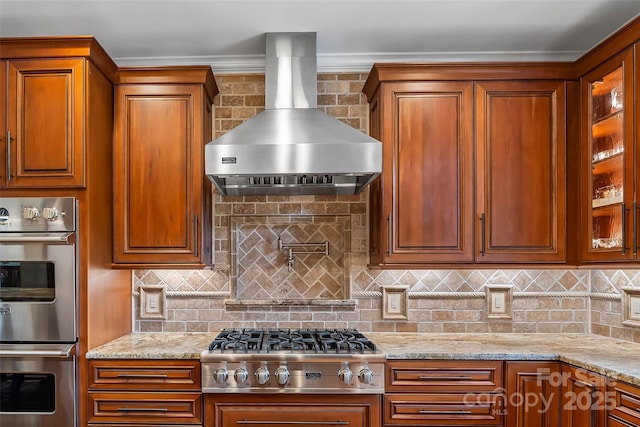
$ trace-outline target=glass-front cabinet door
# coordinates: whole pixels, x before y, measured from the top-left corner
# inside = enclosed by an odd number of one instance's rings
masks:
[[[587,74],[582,80],[583,112],[583,151],[586,155],[583,191],[586,232],[587,238],[583,245],[583,261],[622,261],[635,259],[635,245],[633,241],[637,226],[635,220],[635,192],[633,176],[633,116],[632,112],[633,92],[633,59],[632,50],[628,49]]]

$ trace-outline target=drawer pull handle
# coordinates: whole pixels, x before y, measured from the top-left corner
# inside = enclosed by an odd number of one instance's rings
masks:
[[[126,407],[122,407],[117,409],[117,411],[122,412],[168,412],[168,408],[150,408],[146,407],[134,408]]]
[[[470,414],[473,412],[466,410],[455,411],[453,410],[421,410],[420,409],[419,414],[424,415],[453,415],[459,414],[461,415],[466,414]]]
[[[576,386],[583,387],[588,387],[592,389],[592,390],[596,388],[595,384],[592,384],[588,383],[578,380],[577,380],[574,382]]]
[[[238,420],[236,424],[262,425],[280,425],[284,424],[289,425],[347,425],[351,424],[347,421],[322,421],[324,422],[316,421],[318,422],[310,421],[277,421],[255,420],[257,421],[249,420]]]
[[[118,373],[117,378],[139,379],[167,379],[169,375],[163,374],[119,374]]]
[[[470,380],[474,379],[470,376],[420,376],[419,379],[422,380],[445,381],[466,380]]]

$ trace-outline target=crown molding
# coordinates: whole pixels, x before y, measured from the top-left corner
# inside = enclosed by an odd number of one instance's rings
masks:
[[[347,72],[368,73],[374,63],[413,63],[498,62],[566,62],[575,61],[586,52],[580,51],[553,51],[545,52],[451,52],[377,53],[345,54],[317,54],[317,69],[319,73],[340,72]],[[127,57],[113,58],[117,65],[121,67],[143,66],[194,65],[210,65],[215,74],[249,74],[265,72],[265,54],[258,55],[199,56],[145,57]]]

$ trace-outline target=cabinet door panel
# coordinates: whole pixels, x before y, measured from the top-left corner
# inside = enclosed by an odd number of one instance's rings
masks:
[[[505,399],[507,403],[506,427],[555,427],[560,425],[560,401],[561,397],[560,370],[559,364],[555,362],[507,362],[506,368],[507,378],[507,395]]]
[[[115,263],[161,264],[198,263],[199,218],[203,183],[201,135],[195,133],[203,126],[200,111],[202,100],[201,89],[195,86],[167,86],[142,85],[138,86],[119,86],[116,90],[115,198]]]
[[[7,161],[6,157],[7,147],[7,113],[6,109],[7,105],[7,76],[8,62],[3,60],[0,63],[0,189],[6,186],[8,173],[7,168]]]
[[[49,59],[47,60],[25,60],[9,62],[9,78],[8,129],[11,133],[10,149],[11,175],[8,187],[76,187],[84,185],[84,159],[83,154],[84,128],[83,123],[84,97],[84,61],[80,59]]]
[[[477,84],[476,112],[477,118],[477,205],[480,228],[478,235],[477,262],[560,262],[566,260],[565,247],[565,137],[564,88],[562,82],[483,82]]]
[[[390,251],[385,260],[391,262],[422,262],[472,261],[472,183],[469,179],[472,162],[471,125],[471,83],[429,83],[392,85],[390,91],[394,126],[386,126],[395,132],[388,140],[393,141],[391,150],[386,149],[390,160],[384,170],[394,177],[388,182],[385,197],[393,201],[393,205],[386,205],[387,215],[391,215]]]
[[[627,261],[634,260],[636,251],[631,248],[632,242],[634,214],[633,209],[635,197],[634,188],[633,135],[633,76],[632,71],[633,49],[628,49],[604,62],[581,79],[583,116],[582,151],[582,198],[583,228],[582,261]]]
[[[563,427],[605,427],[606,407],[611,404],[610,398],[607,394],[605,378],[597,374],[590,372],[571,366],[563,364],[562,369],[562,402],[561,419]]]

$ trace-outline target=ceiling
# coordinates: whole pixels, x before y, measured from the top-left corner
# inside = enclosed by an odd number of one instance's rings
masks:
[[[307,0],[0,0],[0,37],[29,36],[93,35],[120,66],[157,65],[210,64],[215,73],[264,72],[265,32],[317,32],[318,71],[368,71],[374,62],[508,61],[575,60],[640,13],[640,0]]]

